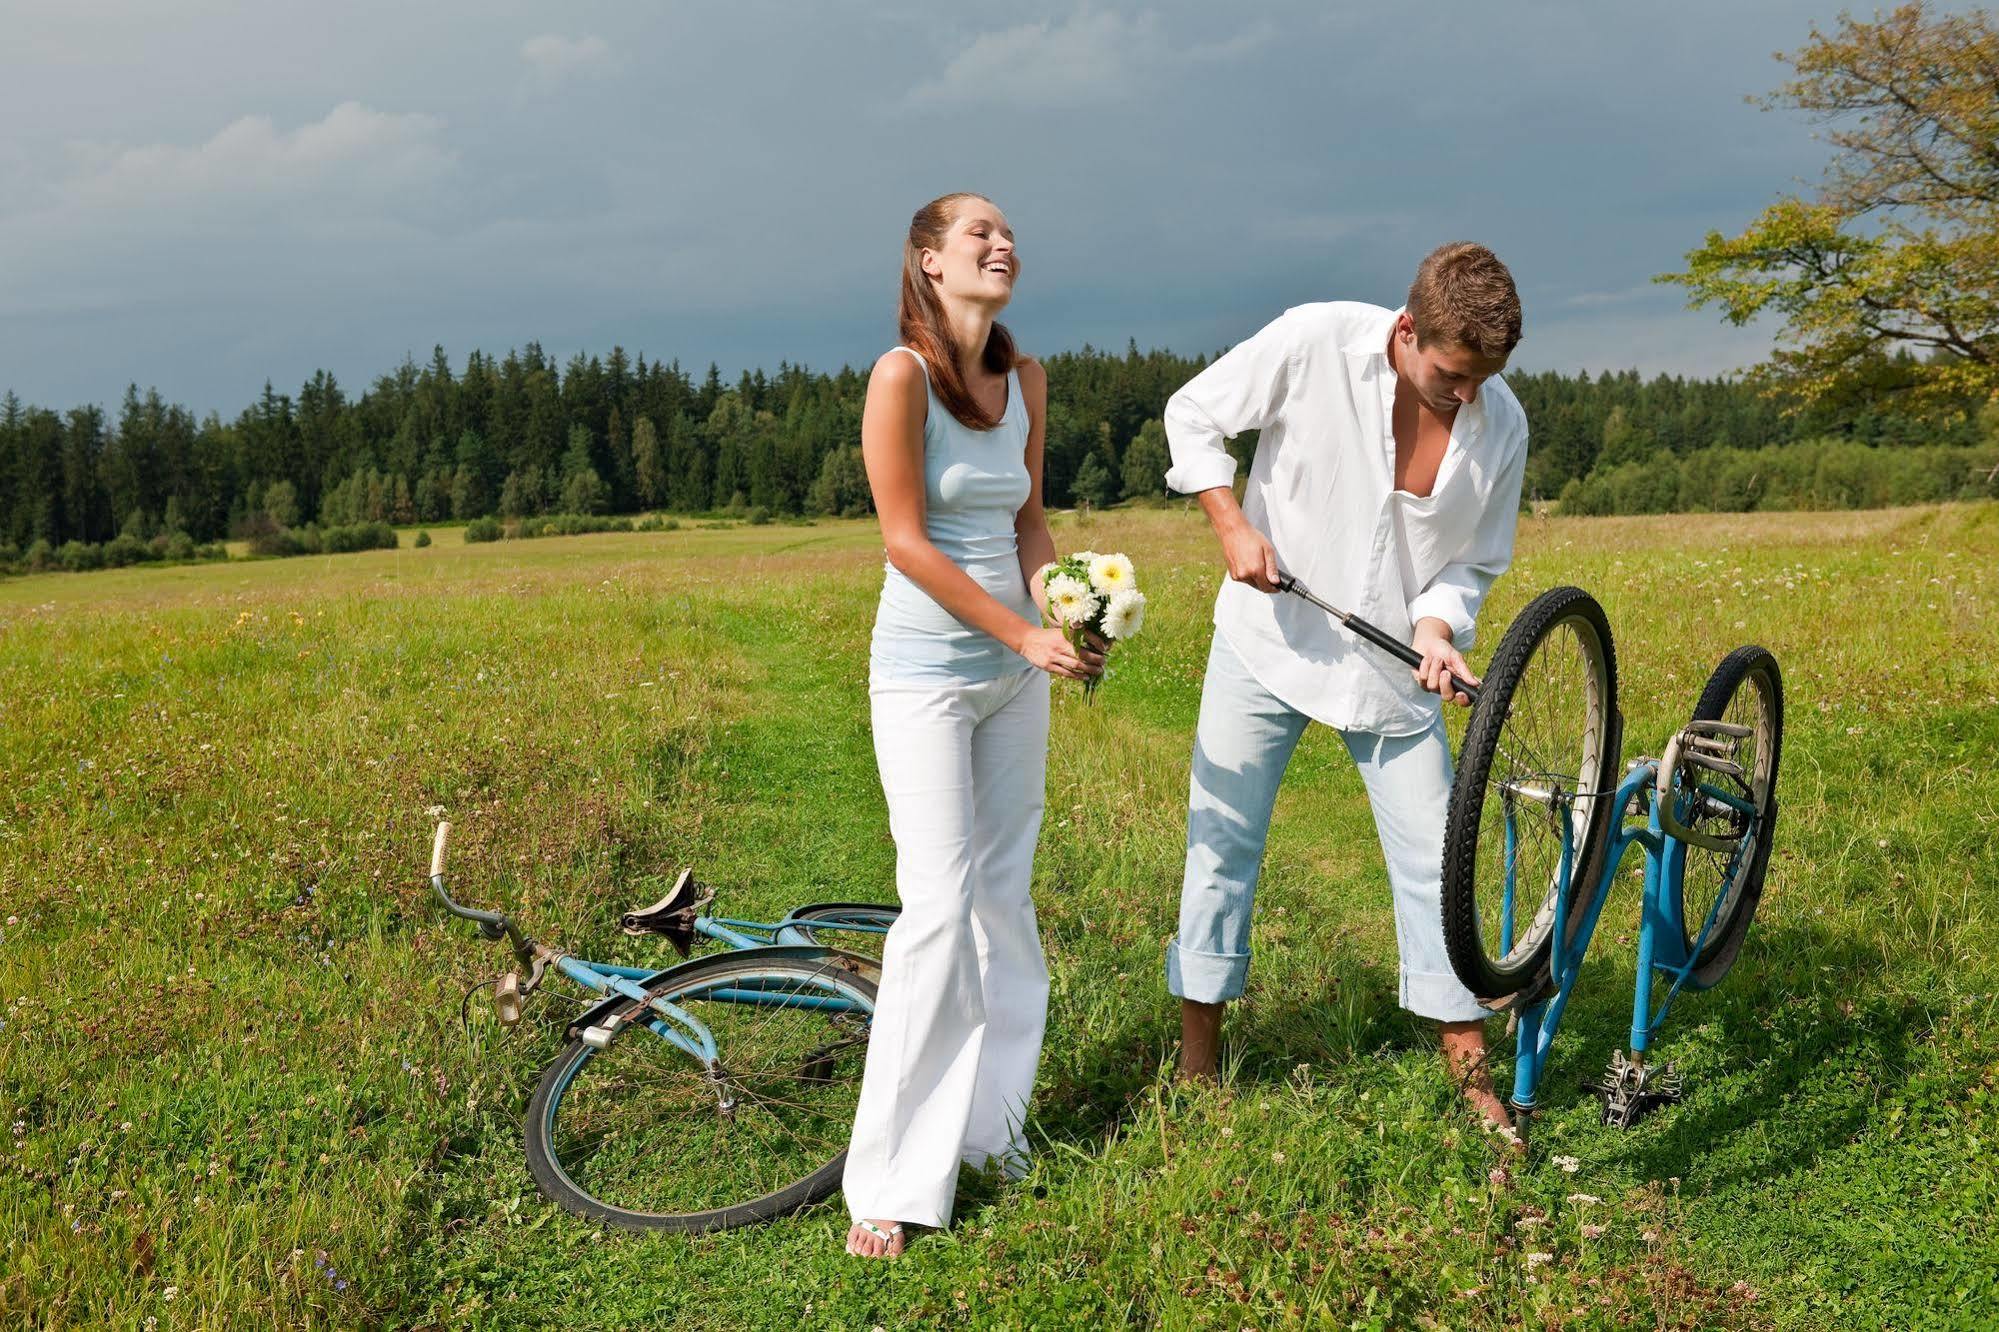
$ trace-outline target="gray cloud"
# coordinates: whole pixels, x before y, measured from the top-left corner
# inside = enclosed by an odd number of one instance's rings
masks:
[[[571,76],[591,69],[608,67],[612,62],[611,48],[604,38],[593,35],[571,38],[558,34],[542,34],[527,39],[521,46],[521,56],[540,79],[549,84],[557,83]]]
[[[1083,8],[1060,22],[1040,21],[979,34],[934,76],[917,84],[908,95],[912,106],[1001,104],[1047,109],[1111,102],[1139,93],[1154,79],[1180,68],[1246,57],[1270,37],[1272,29],[1262,22],[1213,42],[1175,46],[1154,12],[1121,13]]]
[[[202,409],[238,409],[268,378],[285,390],[323,366],[357,389],[403,355],[540,341],[557,355],[624,347],[701,366],[868,363],[891,338],[896,259],[910,211],[936,193],[977,188],[1005,207],[1028,262],[1009,321],[1032,351],[1137,342],[1208,351],[1241,338],[1290,304],[1337,297],[1398,301],[1418,257],[1437,242],[1469,236],[1494,245],[1517,274],[1529,310],[1522,365],[1711,372],[1756,360],[1768,333],[1733,329],[1649,283],[1712,229],[1738,230],[1778,191],[1818,174],[1826,152],[1803,121],[1743,105],[1783,75],[1767,53],[1800,45],[1818,0],[1696,0],[1639,12],[1575,0],[1525,0],[1502,9],[1335,9],[1307,0],[1234,6],[1026,0],[1000,19],[898,0],[656,7],[578,0],[552,33],[547,8],[521,0],[353,0],[345,4],[18,0],[0,54],[0,385],[52,406],[115,399],[129,379]]]

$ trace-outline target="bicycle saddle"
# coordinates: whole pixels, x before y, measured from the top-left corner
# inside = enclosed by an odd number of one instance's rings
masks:
[[[670,892],[651,906],[626,912],[620,918],[621,929],[626,935],[641,936],[651,934],[663,935],[681,956],[688,957],[693,942],[694,921],[701,905],[712,897],[711,893],[695,880],[691,867],[682,871]]]

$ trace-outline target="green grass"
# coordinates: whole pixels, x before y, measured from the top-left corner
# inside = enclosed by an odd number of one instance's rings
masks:
[[[1177,904],[1187,765],[1217,561],[1196,513],[1172,510],[1058,519],[1057,544],[1130,552],[1152,597],[1146,636],[1122,651],[1095,708],[1059,689],[1036,893],[1054,982],[1029,1181],[969,1185],[951,1232],[924,1236],[892,1267],[846,1259],[838,1201],[772,1227],[693,1239],[606,1234],[542,1202],[525,1172],[518,1118],[566,1009],[542,997],[514,1035],[457,1025],[458,996],[504,959],[430,904],[424,882],[433,804],[457,823],[454,884],[593,956],[643,961],[665,950],[619,936],[614,919],[691,862],[745,916],[822,898],[890,898],[893,855],[870,748],[864,676],[880,539],[858,522],[606,536],[430,549],[9,580],[0,597],[0,1327],[770,1327],[1976,1327],[1999,1305],[1997,852],[1999,505],[1859,514],[1523,520],[1517,566],[1493,593],[1478,661],[1531,594],[1564,581],[1596,591],[1618,632],[1628,753],[1658,751],[1729,646],[1761,640],[1786,669],[1785,819],[1764,905],[1740,966],[1718,990],[1679,1001],[1660,1048],[1689,1074],[1687,1101],[1626,1134],[1601,1127],[1577,1081],[1598,1071],[1628,1020],[1636,880],[1618,890],[1556,1052],[1532,1159],[1509,1176],[1455,1105],[1424,1025],[1396,1009],[1389,897],[1363,794],[1336,738],[1315,729],[1293,763],[1269,847],[1249,995],[1231,1011],[1225,1087],[1190,1095],[1165,1082],[1178,1021],[1160,971]]]

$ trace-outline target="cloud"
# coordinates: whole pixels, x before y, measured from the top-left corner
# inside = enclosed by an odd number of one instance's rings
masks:
[[[521,55],[538,77],[548,83],[558,82],[573,74],[611,63],[611,47],[601,36],[589,35],[573,39],[557,34],[542,34],[528,39],[522,44]]]
[[[1126,16],[1083,9],[1059,26],[1044,21],[982,34],[949,60],[937,76],[912,88],[907,99],[912,105],[953,105],[995,103],[1056,108],[1117,100],[1132,95],[1148,81],[1182,66],[1236,59],[1263,44],[1272,34],[1268,25],[1256,25],[1218,43],[1174,47],[1161,31],[1153,14]]]
[[[448,171],[456,159],[442,140],[443,122],[436,117],[413,113],[387,113],[350,100],[337,105],[322,119],[285,133],[263,115],[244,116],[230,123],[205,142],[191,146],[169,143],[127,146],[76,143],[69,147],[78,168],[50,188],[57,210],[98,213],[185,204],[233,205],[248,197],[360,191],[373,194]]]

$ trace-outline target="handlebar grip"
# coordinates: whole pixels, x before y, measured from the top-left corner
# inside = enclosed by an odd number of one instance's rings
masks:
[[[434,877],[441,875],[444,871],[448,838],[451,830],[451,822],[443,821],[438,824],[435,836],[430,874]]]

